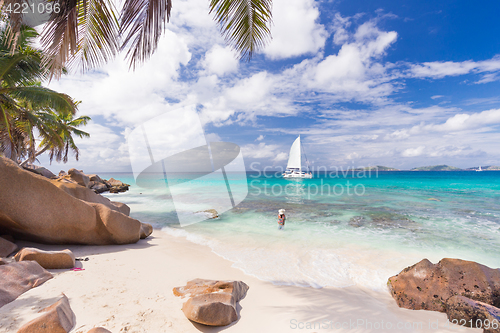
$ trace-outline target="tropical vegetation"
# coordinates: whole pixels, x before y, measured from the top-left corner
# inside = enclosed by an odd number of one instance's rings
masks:
[[[172,6],[172,0],[125,0],[119,14],[114,0],[44,0],[58,5],[57,12],[53,11],[41,37],[41,42],[49,60],[49,66],[53,74],[59,75],[64,65],[78,65],[84,70],[97,67],[108,61],[120,51],[125,51],[132,67],[146,60],[155,52],[160,37],[170,17]],[[270,26],[272,19],[272,0],[209,0],[209,12],[213,14],[222,35],[228,44],[239,53],[240,58],[248,60],[270,40]],[[14,37],[20,30],[23,14],[9,11],[9,24]],[[20,0],[2,0],[4,10]]]
[[[50,160],[67,162],[69,153],[73,152],[78,160],[79,151],[72,136],[89,137],[87,133],[76,128],[87,123],[91,119],[85,116],[76,118],[77,104],[71,97],[42,86],[40,82],[47,79],[50,74],[50,69],[44,59],[43,52],[32,46],[34,40],[38,35],[34,29],[22,25],[15,41],[9,38],[9,28],[5,26],[0,31],[0,153],[18,163],[24,162],[33,162],[41,153],[48,152]]]

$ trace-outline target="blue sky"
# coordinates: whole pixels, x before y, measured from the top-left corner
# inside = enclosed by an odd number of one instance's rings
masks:
[[[87,171],[130,171],[127,137],[136,126],[165,112],[196,103],[207,137],[211,140],[233,142],[241,146],[246,164],[257,162],[262,166],[285,167],[290,146],[297,135],[301,133],[308,158],[314,166],[336,167],[382,165],[405,169],[424,165],[447,164],[465,168],[480,165],[500,165],[500,40],[496,14],[500,12],[500,1],[438,1],[352,1],[274,0],[273,41],[249,63],[239,62],[232,51],[225,46],[208,11],[208,0],[175,0],[171,21],[155,55],[145,64],[131,73],[122,56],[98,70],[84,74],[72,74],[50,84],[50,88],[67,93],[81,101],[80,114],[90,115],[94,120],[86,129],[93,137],[77,141],[82,150],[79,163],[73,160],[66,166],[53,163],[50,168],[55,171],[76,167]]]

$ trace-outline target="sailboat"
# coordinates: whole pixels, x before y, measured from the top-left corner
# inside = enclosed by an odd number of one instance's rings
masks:
[[[478,172],[483,171],[480,165],[479,167],[476,171]]]
[[[302,150],[303,148],[301,144],[300,135],[299,135],[292,145],[290,151],[286,172],[282,174],[284,178],[311,178],[313,177],[312,173],[308,171],[307,173],[302,171]],[[306,161],[307,163],[307,156]]]

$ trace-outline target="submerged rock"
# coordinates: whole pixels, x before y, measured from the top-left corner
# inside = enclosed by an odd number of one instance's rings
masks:
[[[351,217],[348,224],[353,227],[360,227],[364,225],[366,223],[365,218],[364,216],[353,216],[355,217]]]
[[[42,284],[53,277],[52,274],[47,271],[36,262],[32,261],[27,261],[25,262],[18,262],[5,264],[0,266],[0,307],[12,301],[25,292]]]
[[[43,314],[24,325],[16,332],[19,333],[67,333],[72,329],[75,323],[75,316],[70,306],[68,298],[63,294],[61,298],[57,302],[39,312]]]
[[[204,213],[206,214],[208,218],[212,219],[219,218],[218,212],[214,209],[207,209],[209,210],[200,211],[195,213]]]
[[[73,253],[68,249],[60,251],[44,251],[39,249],[27,247],[20,250],[14,257],[16,261],[35,261],[39,263],[43,268],[48,269],[69,269],[75,267],[75,257]]]
[[[196,279],[188,282],[186,286],[173,288],[173,292],[175,296],[189,296],[190,298],[183,305],[182,310],[188,319],[201,324],[212,326],[224,326],[230,324],[238,319],[238,314],[236,308],[236,303],[243,298],[244,298],[249,287],[244,282],[238,281],[223,281]]]

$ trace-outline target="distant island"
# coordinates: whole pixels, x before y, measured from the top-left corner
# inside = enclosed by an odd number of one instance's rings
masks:
[[[378,165],[376,166],[372,166],[361,168],[356,168],[355,171],[402,171],[399,169],[383,166]]]
[[[436,166],[431,166],[417,167],[410,170],[411,171],[459,171],[463,169],[446,165],[434,165]]]
[[[500,167],[498,166],[481,166],[481,170],[484,171],[500,171]],[[479,169],[479,167],[473,167],[465,169],[467,171],[475,171]]]
[[[433,165],[435,166],[430,166],[416,167],[409,170],[410,171],[500,171],[500,166],[490,166],[472,167],[464,169],[452,166],[444,165]],[[378,166],[372,166],[355,168],[353,171],[402,171],[402,170],[395,168],[384,166],[376,165]],[[481,170],[478,169],[481,168]]]

